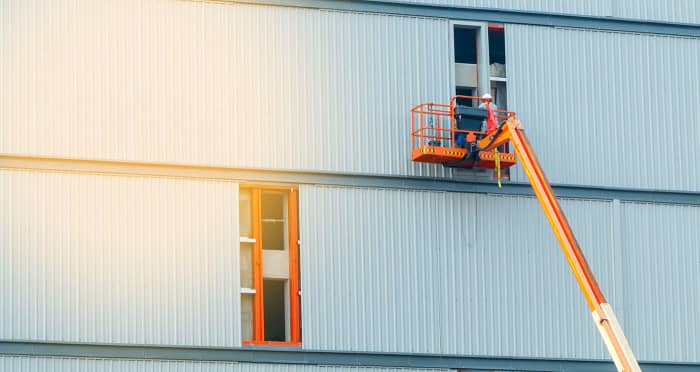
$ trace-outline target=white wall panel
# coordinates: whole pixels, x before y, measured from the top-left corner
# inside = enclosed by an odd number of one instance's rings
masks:
[[[407,176],[449,176],[452,172],[439,166],[411,163],[409,152],[409,107],[424,101],[446,102],[450,94],[449,27],[448,20],[278,7],[163,0],[144,2],[130,0],[121,2],[28,0],[3,2],[0,47],[0,83],[7,88],[0,97],[0,153],[134,161]],[[700,168],[693,163],[692,149],[700,140],[700,127],[692,124],[700,114],[700,43],[698,39],[510,25],[507,36],[509,107],[519,113],[553,183],[691,191],[700,191]],[[599,8],[592,2],[565,2],[567,7]],[[526,181],[521,171],[515,171],[514,181]]]
[[[586,304],[535,198],[501,197],[469,194],[313,187],[302,187],[300,194],[302,289],[304,348],[397,352],[572,358],[606,358],[607,354],[593,324]],[[614,304],[616,295],[612,283],[612,216],[609,202],[566,200],[563,205],[593,268]]]
[[[670,0],[664,1],[648,0],[520,0],[403,0],[403,2],[412,3],[431,4],[453,6],[478,7],[514,10],[596,16],[670,22],[698,24],[700,20],[700,4],[695,0]]]
[[[0,82],[4,87],[0,101],[0,153],[244,167],[406,175],[443,175],[443,169],[410,162],[410,107],[422,101],[446,101],[450,95],[448,20],[277,7],[164,0],[148,1],[26,0],[3,2],[0,37]]]
[[[240,346],[238,250],[237,187],[235,183],[195,180],[32,172],[0,170],[0,197],[3,207],[0,216],[0,299],[0,339],[40,340],[78,342],[214,346]]]
[[[698,353],[700,349],[700,319],[697,315],[700,308],[700,282],[697,277],[700,272],[700,231],[696,228],[700,217],[700,207],[694,206],[662,205],[631,203],[621,203],[621,229],[623,240],[624,263],[622,269],[625,316],[628,333],[634,340],[637,353],[651,360],[700,360]]]
[[[700,191],[700,170],[693,151],[700,142],[700,127],[697,123],[700,116],[700,39],[668,37],[516,25],[507,28],[506,45],[508,60],[508,108],[517,112],[546,173],[552,183],[666,190]],[[527,181],[519,166],[513,180]]]
[[[557,358],[608,359],[608,354],[593,323],[589,309],[536,199],[528,197],[326,187],[302,187],[300,191],[301,252],[304,347],[310,349],[432,353]],[[653,205],[571,199],[562,201],[562,206],[607,299],[613,305],[639,360],[700,362],[695,336],[700,330],[695,311],[699,304],[697,273],[700,268],[697,231],[689,229],[688,221],[698,221],[698,207]]]

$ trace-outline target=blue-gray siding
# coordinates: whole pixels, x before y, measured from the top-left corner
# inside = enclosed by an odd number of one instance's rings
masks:
[[[311,349],[385,351],[479,355],[508,355],[556,358],[608,358],[582,296],[535,198],[467,194],[318,187],[302,187],[300,194],[304,344]],[[700,361],[694,336],[700,331],[700,322],[694,315],[700,301],[697,274],[700,270],[697,232],[675,226],[689,226],[687,221],[700,220],[700,208],[581,200],[563,200],[563,207],[598,279],[615,309],[640,360],[679,361]],[[666,241],[667,248],[660,249],[657,241]],[[649,216],[664,211],[651,222]]]
[[[575,15],[583,15],[603,17],[609,17],[667,22],[696,24],[700,23],[700,3],[694,0],[671,0],[667,1],[647,0],[524,0],[401,0],[407,3],[429,4],[451,6],[477,7],[538,12],[561,13]]]

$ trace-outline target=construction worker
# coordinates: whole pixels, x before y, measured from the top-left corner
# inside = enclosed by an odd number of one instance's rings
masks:
[[[497,129],[497,121],[495,117],[494,111],[498,109],[497,105],[492,102],[493,98],[488,92],[481,96],[482,102],[479,106],[480,109],[484,109],[488,110],[487,120],[483,121],[481,131],[484,132],[491,133]]]

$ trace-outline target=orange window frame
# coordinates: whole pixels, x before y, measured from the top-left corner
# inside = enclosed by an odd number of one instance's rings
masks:
[[[253,248],[253,283],[255,291],[253,303],[253,340],[243,340],[243,345],[292,346],[301,346],[300,303],[299,291],[300,287],[299,274],[298,193],[297,187],[245,185],[240,185],[240,189],[251,189],[251,206],[252,236],[255,240]],[[271,190],[287,191],[287,200],[289,259],[289,297],[290,341],[265,341],[264,336],[264,311],[262,236],[262,222],[261,217],[262,213],[261,196],[263,191]]]

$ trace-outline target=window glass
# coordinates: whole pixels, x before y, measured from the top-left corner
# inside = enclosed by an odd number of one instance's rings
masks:
[[[250,190],[245,189],[241,189],[239,195],[239,232],[241,237],[252,237],[251,212],[251,194]]]
[[[241,335],[243,340],[249,340],[253,339],[253,327],[254,329],[253,320],[253,308],[254,294],[241,294]]]
[[[241,288],[254,288],[253,279],[253,243],[240,243],[240,284]]]
[[[285,318],[285,285],[286,281],[278,280],[264,280],[263,286],[264,288],[264,300],[265,340],[270,341],[286,341]]]
[[[286,250],[286,220],[285,216],[286,212],[286,199],[284,194],[279,192],[263,192],[261,197],[262,219],[262,246],[264,250]]]

